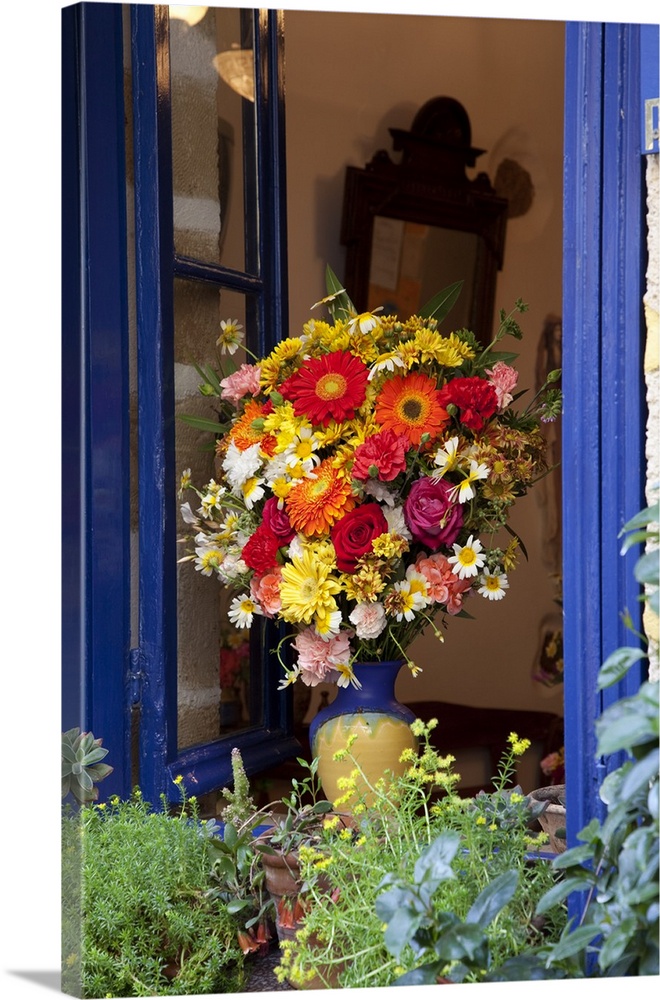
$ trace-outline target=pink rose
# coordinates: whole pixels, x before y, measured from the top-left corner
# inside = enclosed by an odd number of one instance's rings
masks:
[[[450,546],[455,541],[463,525],[462,507],[450,499],[452,486],[441,479],[434,479],[430,477],[422,477],[413,483],[403,507],[404,517],[413,539],[432,550],[437,550],[441,545]]]

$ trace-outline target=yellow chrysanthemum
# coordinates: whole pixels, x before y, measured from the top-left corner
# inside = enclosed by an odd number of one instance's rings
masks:
[[[461,354],[451,342],[436,332],[428,329],[420,329],[415,335],[413,342],[417,351],[417,360],[423,363],[433,361],[446,367],[457,367],[461,365],[464,359]]]
[[[304,345],[302,338],[288,338],[278,344],[266,359],[260,363],[260,383],[265,392],[268,393],[277,387],[293,369],[291,362],[302,356]]]
[[[332,575],[329,567],[315,559],[311,552],[305,551],[300,557],[296,557],[282,566],[282,580],[280,586],[280,596],[282,603],[281,615],[286,621],[310,624],[316,615],[322,616],[329,608],[333,612],[336,608],[334,597],[340,590],[340,584]]]
[[[390,559],[397,558],[409,549],[409,545],[406,539],[402,535],[388,533],[384,533],[372,540],[372,549],[375,554],[386,559]]]

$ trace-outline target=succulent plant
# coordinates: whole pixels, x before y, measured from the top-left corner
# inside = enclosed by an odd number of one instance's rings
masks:
[[[102,739],[95,739],[92,732],[83,732],[77,727],[62,734],[62,799],[70,792],[78,802],[82,804],[98,800],[99,791],[96,785],[113,771],[113,767],[100,762],[108,755],[108,750],[102,747]]]

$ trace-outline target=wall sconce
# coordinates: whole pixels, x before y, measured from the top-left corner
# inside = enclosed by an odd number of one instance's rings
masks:
[[[253,50],[247,49],[232,48],[217,55],[213,58],[213,65],[222,80],[243,98],[254,102],[254,59]]]
[[[170,18],[179,19],[185,21],[191,27],[195,25],[201,21],[208,10],[208,6],[171,5],[169,8],[169,14]]]

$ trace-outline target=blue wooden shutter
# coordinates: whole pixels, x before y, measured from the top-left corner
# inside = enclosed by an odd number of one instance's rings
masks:
[[[62,10],[62,497],[62,727],[92,730],[108,749],[114,770],[101,787],[105,795],[125,792],[130,783],[130,737],[125,694],[129,644],[128,376],[125,196],[121,7],[116,4],[82,4]]]
[[[173,468],[173,283],[176,276],[250,294],[259,338],[256,351],[267,352],[286,330],[286,261],[282,14],[274,10],[245,11],[252,20],[256,67],[255,121],[256,169],[246,179],[248,210],[260,239],[246,256],[244,273],[174,255],[167,7],[130,5],[134,146],[138,370],[139,613],[138,643],[131,649],[131,612],[128,314],[123,19],[121,4],[84,3],[63,9],[63,395],[63,634],[63,729],[78,725],[103,739],[115,772],[100,785],[101,796],[129,794],[134,779],[151,802],[172,792],[171,778],[181,772],[190,791],[199,794],[225,785],[231,778],[230,749],[240,745],[248,771],[254,772],[293,755],[300,747],[292,735],[292,697],[276,692],[279,670],[264,668],[260,725],[179,754],[176,727],[176,494],[179,470]],[[270,622],[256,642],[260,656],[274,645]],[[133,719],[139,715],[139,753],[132,753]]]

